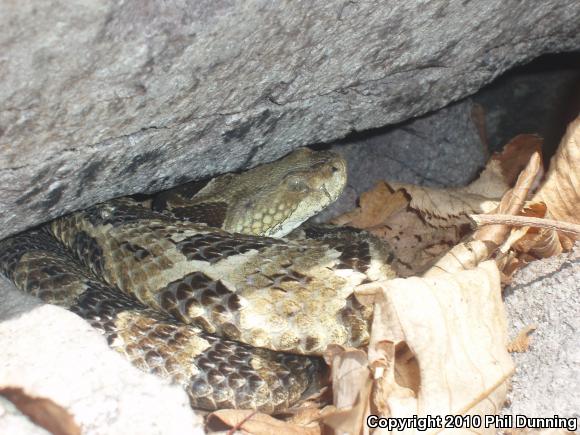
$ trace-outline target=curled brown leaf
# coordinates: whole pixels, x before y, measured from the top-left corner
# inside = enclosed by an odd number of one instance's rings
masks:
[[[337,433],[359,434],[368,431],[364,423],[366,417],[370,412],[370,398],[372,383],[367,354],[359,349],[346,349],[336,345],[330,345],[324,357],[331,367],[334,409],[327,411],[322,418],[322,422],[333,429]]]
[[[31,421],[55,435],[80,435],[81,431],[73,417],[67,410],[50,399],[41,397],[35,397],[28,394],[21,388],[11,387],[0,388],[0,396],[4,397],[14,404],[22,414],[26,415]]]
[[[336,219],[333,223],[351,225],[371,232],[391,245],[396,256],[392,265],[398,276],[407,277],[424,273],[436,261],[473,230],[468,214],[497,211],[500,204],[499,212],[516,214],[523,203],[517,199],[524,198],[537,182],[542,172],[538,150],[542,141],[539,137],[531,135],[520,135],[510,142],[502,152],[494,155],[478,179],[467,187],[439,189],[403,184],[381,182],[372,190],[361,196],[359,208]],[[502,241],[510,228],[504,225],[484,229],[486,243],[490,240]],[[520,171],[527,164],[528,168],[520,177],[519,181],[509,195],[505,195]],[[465,258],[463,264],[476,263],[483,258],[478,250],[477,261],[473,263],[474,258]]]
[[[521,353],[525,352],[529,349],[530,343],[530,335],[533,331],[537,329],[537,325],[529,325],[521,330],[513,341],[508,344],[508,348],[507,348],[509,352],[516,352]]]
[[[240,430],[246,433],[256,435],[320,435],[320,427],[317,423],[307,426],[302,426],[279,420],[271,416],[250,410],[240,410],[226,409],[213,412],[207,416],[207,423],[210,428],[217,430],[227,428],[232,428],[236,430]]]
[[[548,210],[548,216],[554,219],[574,223],[580,223],[580,173],[578,169],[580,165],[580,116],[569,125],[569,126],[555,154],[551,160],[549,169],[544,183],[534,198],[534,202],[544,202]]]
[[[334,219],[332,223],[338,225],[349,225],[358,228],[362,228],[370,230],[377,226],[383,225],[386,220],[392,215],[406,207],[409,201],[403,192],[391,190],[386,182],[379,182],[370,190],[362,194],[359,201],[360,206],[353,210]]]
[[[516,215],[520,213],[541,168],[541,158],[539,153],[534,153],[531,157],[525,168],[518,176],[515,186],[504,194],[497,208],[490,212],[497,214],[508,215]],[[509,225],[502,224],[496,225],[488,225],[477,230],[473,235],[474,239],[479,240],[492,242],[498,246],[502,244],[511,229]]]
[[[359,289],[368,297],[375,291],[375,312],[369,349],[369,360],[374,373],[376,395],[372,401],[382,415],[394,417],[457,414],[486,414],[499,412],[507,392],[507,380],[513,371],[513,364],[507,350],[507,326],[501,294],[500,275],[495,262],[488,261],[478,265],[475,269],[449,273],[441,272],[429,278],[401,278],[363,286]]]

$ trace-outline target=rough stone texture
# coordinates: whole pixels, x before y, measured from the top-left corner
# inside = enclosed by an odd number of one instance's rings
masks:
[[[41,2],[1,2],[0,15],[0,237],[68,212],[115,196],[164,188],[185,180],[245,167],[279,157],[298,146],[335,140],[351,132],[388,125],[434,110],[473,92],[510,67],[546,52],[580,49],[580,3],[576,0],[549,0],[534,3],[511,0],[468,1],[463,0],[396,2],[331,0],[323,2],[282,2],[230,0],[121,2],[113,0],[78,0],[71,2],[52,0]]]
[[[348,183],[343,193],[335,203],[317,216],[315,220],[321,222],[353,209],[360,194],[368,190],[380,180],[392,181],[441,187],[460,186],[467,184],[474,179],[485,165],[488,158],[487,150],[472,119],[473,104],[471,100],[467,99],[425,116],[391,127],[370,131],[347,139],[342,143],[333,145],[332,149],[344,156],[348,163]]]
[[[580,114],[580,52],[563,55],[547,55],[525,66],[511,71],[477,93],[472,99],[483,107],[486,115],[486,124],[490,150],[498,150],[514,136],[524,133],[535,133],[544,138],[544,151],[547,156],[553,155],[570,122]]]
[[[510,336],[515,337],[519,331],[529,325],[535,324],[538,328],[531,335],[531,346],[528,352],[513,355],[516,365],[516,372],[513,378],[513,387],[509,397],[511,404],[503,410],[504,414],[521,414],[533,417],[551,417],[555,415],[580,418],[580,244],[576,244],[574,252],[532,263],[517,273],[512,284],[505,292],[506,307],[510,321]]]
[[[0,347],[2,354],[0,361],[0,386],[22,387],[29,395],[49,398],[69,411],[81,427],[83,434],[203,434],[202,419],[192,413],[186,393],[180,388],[168,385],[155,376],[146,374],[133,367],[120,355],[109,349],[104,339],[79,317],[61,308],[42,304],[36,299],[21,293],[0,276]],[[0,432],[4,434],[28,433],[29,422],[4,400],[0,400]]]

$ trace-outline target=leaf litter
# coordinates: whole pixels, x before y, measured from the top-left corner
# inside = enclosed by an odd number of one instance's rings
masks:
[[[350,434],[387,433],[387,429],[369,429],[365,422],[370,414],[391,417],[474,415],[498,414],[505,402],[514,365],[508,352],[526,352],[534,325],[527,326],[511,343],[508,339],[507,324],[502,297],[502,286],[509,282],[514,272],[530,261],[551,256],[570,249],[580,236],[580,132],[580,117],[571,123],[545,175],[541,155],[542,139],[534,135],[519,135],[507,144],[502,152],[492,156],[479,178],[466,187],[439,189],[382,181],[361,196],[357,208],[335,219],[333,223],[367,230],[391,244],[398,258],[393,265],[400,278],[362,285],[355,291],[360,303],[374,305],[374,316],[368,349],[350,349],[330,345],[324,357],[331,369],[332,405],[307,401],[284,420],[248,411],[224,410],[210,414],[210,419],[218,419],[228,427],[252,434]],[[495,428],[482,426],[463,430],[470,433],[495,433]],[[445,430],[435,427],[423,433],[438,433]]]

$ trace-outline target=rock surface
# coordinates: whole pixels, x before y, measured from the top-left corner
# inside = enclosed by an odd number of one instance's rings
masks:
[[[534,262],[517,273],[511,286],[506,289],[505,294],[506,309],[509,317],[510,335],[515,338],[519,331],[531,325],[535,325],[536,329],[531,335],[530,349],[526,352],[512,354],[516,365],[516,372],[513,378],[512,390],[509,396],[510,404],[502,412],[513,415],[522,414],[531,417],[552,417],[556,415],[569,418],[574,417],[580,419],[580,299],[580,244],[576,244],[574,252]]]
[[[109,349],[104,339],[79,317],[59,307],[44,305],[35,298],[20,293],[4,278],[0,276],[0,346],[3,356],[0,360],[0,387],[20,387],[31,396],[48,398],[64,408],[72,415],[84,434],[199,434],[204,434],[202,419],[192,413],[186,393],[180,388],[168,385],[155,376],[144,373],[135,368],[120,355]],[[21,415],[6,400],[0,400],[0,434],[46,433],[37,428],[32,432],[29,419]]]
[[[357,200],[362,193],[369,190],[380,180],[417,184],[437,187],[464,186],[475,179],[488,160],[488,151],[473,120],[474,104],[469,98],[425,116],[402,123],[396,126],[370,131],[351,137],[332,146],[332,150],[341,154],[348,161],[348,183],[343,193],[336,202],[317,216],[316,221],[323,222],[355,208]]]
[[[538,134],[544,139],[543,150],[546,157],[553,155],[566,131],[567,127],[580,113],[580,52],[563,55],[550,55],[544,56],[522,67],[513,69],[474,95],[473,100],[482,106],[485,112],[487,135],[491,151],[499,150],[512,138],[519,134],[527,133]]]
[[[120,2],[112,0],[77,0],[71,3],[52,0],[41,2],[2,2],[0,10],[0,238],[62,214],[118,195],[159,190],[183,181],[250,166],[280,157],[298,146],[335,140],[353,132],[396,123],[441,107],[475,91],[507,69],[544,53],[580,49],[580,3],[576,0],[549,0],[534,3],[498,0],[479,2],[465,0],[396,2],[330,0],[325,2],[280,2],[229,0]]]

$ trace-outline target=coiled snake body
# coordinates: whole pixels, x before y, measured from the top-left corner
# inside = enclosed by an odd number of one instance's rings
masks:
[[[291,407],[317,379],[322,362],[317,358],[330,343],[356,347],[366,344],[372,312],[358,303],[353,295],[353,288],[360,283],[392,277],[388,248],[365,234],[352,231],[304,229],[310,239],[295,237],[280,239],[337,197],[346,182],[345,163],[333,153],[300,150],[279,161],[241,174],[230,174],[216,178],[200,191],[193,183],[158,195],[152,201],[153,211],[131,199],[116,199],[58,219],[37,230],[29,231],[0,242],[0,269],[17,287],[50,303],[66,306],[87,320],[105,335],[111,347],[124,354],[137,366],[185,386],[193,407],[202,409],[243,408],[274,412]]]

